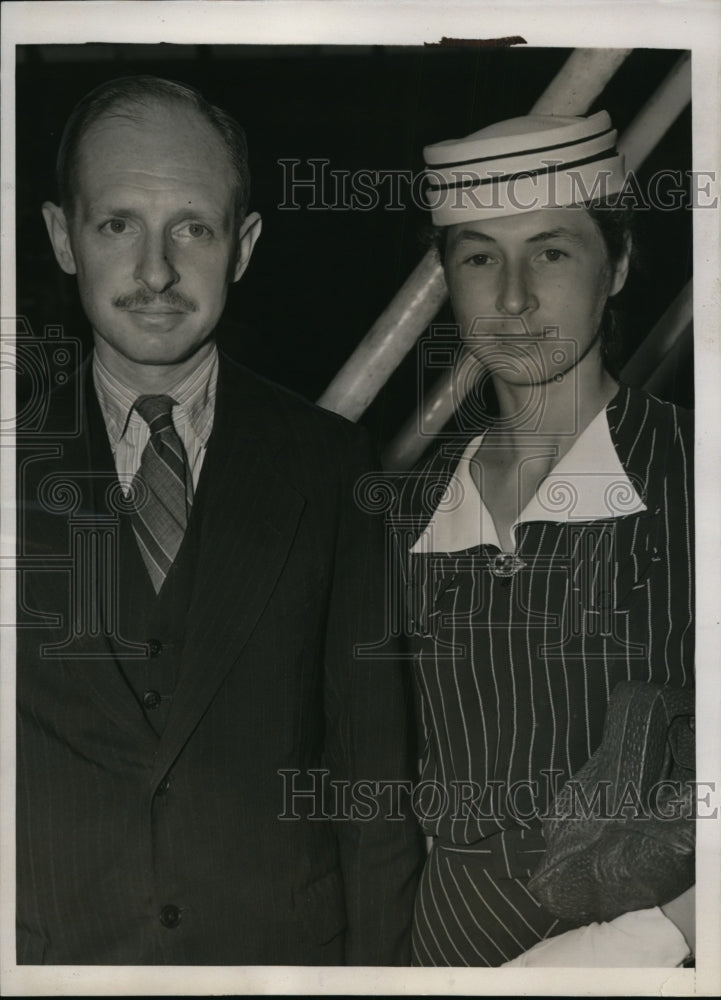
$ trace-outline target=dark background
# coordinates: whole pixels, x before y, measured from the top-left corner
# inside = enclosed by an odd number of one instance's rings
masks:
[[[68,46],[24,46],[17,49],[18,310],[38,336],[47,324],[60,325],[90,345],[89,328],[79,307],[74,278],[63,275],[54,261],[39,209],[44,199],[55,200],[54,161],[62,126],[76,101],[104,79],[135,73],[150,73],[189,82],[244,123],[249,140],[252,181],[251,207],[263,215],[263,232],[246,275],[230,292],[221,340],[225,349],[253,369],[311,399],[317,398],[424,253],[420,235],[429,220],[403,187],[406,209],[279,211],[285,196],[280,158],[327,158],[331,170],[422,170],[423,145],[472,132],[494,121],[526,113],[569,55],[571,50],[361,46],[209,46],[94,44]],[[639,263],[624,293],[626,353],[630,355],[692,274],[691,211],[639,212]],[[673,50],[634,50],[589,111],[606,110],[621,133],[682,54]],[[363,418],[381,449],[416,406],[416,356],[412,351]],[[641,182],[656,170],[691,169],[691,112],[687,108],[641,169]],[[693,361],[688,354],[662,395],[689,407],[693,401]],[[437,319],[451,320],[447,307]]]

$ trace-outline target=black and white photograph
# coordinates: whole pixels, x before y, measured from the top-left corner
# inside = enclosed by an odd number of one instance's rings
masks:
[[[721,598],[719,286],[721,9],[710,4],[358,3],[313,0],[2,4],[2,207],[0,617],[2,724],[0,974],[5,995],[352,994],[713,996],[721,989],[721,723],[718,603]]]

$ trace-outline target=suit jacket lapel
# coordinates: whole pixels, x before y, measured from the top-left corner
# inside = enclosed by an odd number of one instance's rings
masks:
[[[24,536],[19,565],[23,567],[23,552],[39,561],[34,572],[30,567],[32,604],[61,619],[59,627],[34,630],[44,660],[58,662],[77,683],[92,691],[106,714],[125,730],[148,736],[153,733],[120,671],[103,616],[110,603],[104,589],[91,595],[82,582],[91,533],[114,533],[115,544],[119,544],[119,524],[106,516],[113,513],[107,502],[108,490],[118,482],[100,408],[92,384],[87,362],[53,400],[60,412],[75,407],[78,392],[83,403],[78,410],[82,420],[78,435],[52,440],[48,448],[56,454],[28,465],[17,487],[25,501],[25,518],[20,530]],[[90,621],[89,609],[92,602],[100,616],[97,622]]]
[[[202,504],[202,524],[193,595],[189,611],[182,670],[158,754],[154,777],[159,778],[165,773],[236,660],[267,603],[285,563],[306,500],[280,475],[282,443],[271,425],[264,428],[264,440],[252,429],[258,425],[258,412],[253,413],[252,383],[239,385],[222,363],[214,428],[201,475],[205,492]],[[266,423],[272,422],[272,412],[268,412]]]

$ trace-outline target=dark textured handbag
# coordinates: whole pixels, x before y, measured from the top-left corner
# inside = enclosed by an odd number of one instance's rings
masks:
[[[608,921],[625,912],[661,905],[676,897],[694,883],[694,816],[695,810],[694,691],[631,681],[618,684],[611,693],[601,745],[584,766],[561,788],[542,824],[547,848],[543,860],[528,883],[531,893],[553,914],[579,926],[594,921]]]

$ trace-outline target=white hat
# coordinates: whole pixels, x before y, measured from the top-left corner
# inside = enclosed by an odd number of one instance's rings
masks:
[[[424,147],[427,182],[425,193],[434,224],[442,226],[515,214],[547,207],[558,207],[581,203],[621,192],[625,179],[623,156],[616,151],[616,132],[606,111],[587,117],[531,115],[499,122],[461,139],[453,139]]]

